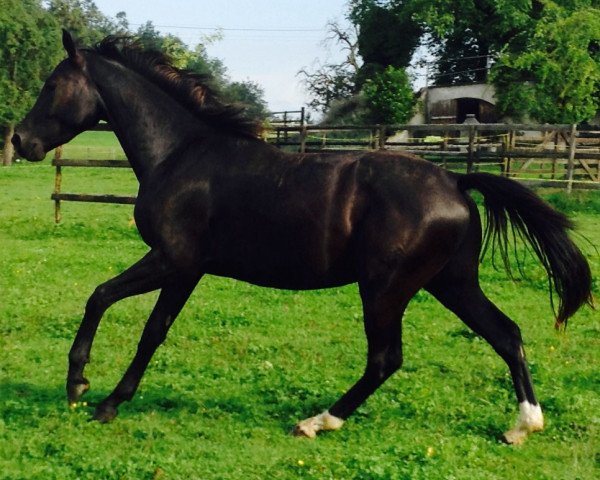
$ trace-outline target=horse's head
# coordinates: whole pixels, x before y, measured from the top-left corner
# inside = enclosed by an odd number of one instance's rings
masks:
[[[83,53],[77,49],[71,36],[67,31],[63,31],[63,45],[68,54],[68,58],[59,63],[47,80],[36,102],[24,119],[16,128],[12,141],[19,155],[31,161],[41,161],[48,151],[67,142],[80,133],[96,125],[103,115],[102,101],[93,82],[87,72],[86,63]]]

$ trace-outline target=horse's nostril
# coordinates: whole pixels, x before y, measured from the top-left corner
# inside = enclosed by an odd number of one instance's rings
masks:
[[[21,139],[19,135],[15,133],[12,138],[11,141],[11,142],[14,146],[18,148],[21,144]]]

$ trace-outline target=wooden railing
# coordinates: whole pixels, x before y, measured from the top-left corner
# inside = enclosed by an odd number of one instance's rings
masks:
[[[389,150],[399,150],[415,154],[451,170],[462,172],[485,171],[510,177],[531,185],[553,186],[570,190],[574,188],[600,188],[600,127],[583,127],[571,125],[491,124],[447,124],[443,125],[377,125],[355,126],[326,126],[308,125],[275,127],[264,135],[266,141],[286,150],[305,153],[384,149]],[[58,223],[61,218],[61,201],[73,201],[130,204],[135,203],[136,197],[105,194],[67,193],[62,192],[63,167],[131,168],[127,160],[87,160],[63,158],[60,147],[55,153],[53,164],[56,168],[55,187],[52,198],[55,202],[55,218]],[[111,130],[108,126],[102,125],[97,130]]]

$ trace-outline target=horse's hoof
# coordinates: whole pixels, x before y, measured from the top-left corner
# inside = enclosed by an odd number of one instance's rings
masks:
[[[293,434],[296,436],[301,436],[309,438],[315,438],[318,432],[324,430],[336,430],[342,427],[344,423],[343,419],[333,416],[327,411],[326,411],[316,416],[311,417],[300,422],[294,427]]]
[[[67,383],[67,391],[68,401],[70,405],[76,404],[83,395],[88,391],[90,387],[90,383],[85,379],[82,381],[70,382],[69,380]]]
[[[316,430],[306,425],[299,424],[294,427],[294,428],[292,432],[293,435],[299,437],[304,437],[313,439],[316,438]]]
[[[528,435],[528,431],[516,428],[503,434],[502,440],[506,443],[510,445],[520,445],[524,442]]]
[[[538,404],[532,404],[526,401],[519,404],[520,414],[515,427],[504,434],[503,438],[506,443],[513,445],[518,445],[522,444],[530,433],[542,431],[544,427],[544,420],[541,408]]]
[[[105,405],[101,403],[96,409],[92,419],[101,423],[108,423],[112,421],[118,414],[118,410],[114,407],[109,405]]]

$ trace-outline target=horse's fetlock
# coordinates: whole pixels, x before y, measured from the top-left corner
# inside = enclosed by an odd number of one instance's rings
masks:
[[[73,404],[79,401],[80,398],[89,390],[90,386],[89,381],[82,377],[74,380],[70,379],[67,382],[67,395],[69,404]]]
[[[68,358],[70,365],[84,365],[88,363],[89,363],[89,356],[87,353],[79,351],[80,350],[73,350],[69,352]]]

